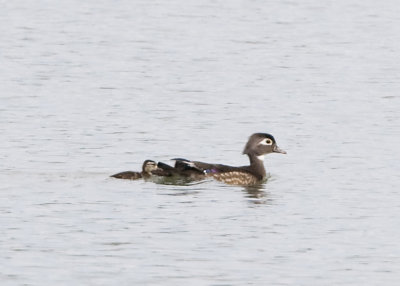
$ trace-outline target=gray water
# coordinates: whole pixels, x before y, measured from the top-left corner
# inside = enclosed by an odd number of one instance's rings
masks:
[[[2,135],[0,143],[0,282],[5,285],[398,285],[400,264],[399,184],[400,104],[400,5],[396,0],[284,1],[178,1],[40,1],[1,1],[0,18],[0,131]],[[247,158],[240,153],[252,132],[270,132],[288,155],[270,154],[264,160],[270,179],[258,189],[228,186],[214,181],[187,186],[160,185],[149,182],[111,179],[108,175],[125,170],[139,170],[143,161],[149,159],[166,162],[175,157],[237,165],[247,164]]]

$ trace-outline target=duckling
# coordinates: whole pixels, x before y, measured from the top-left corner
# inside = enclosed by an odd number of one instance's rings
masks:
[[[157,164],[155,161],[149,160],[145,160],[143,163],[142,168],[142,172],[127,171],[115,174],[110,177],[112,177],[120,179],[125,179],[136,180],[142,178],[148,178],[153,175],[153,172],[157,170]]]

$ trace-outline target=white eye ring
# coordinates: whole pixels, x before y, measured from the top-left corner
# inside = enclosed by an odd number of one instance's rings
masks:
[[[265,139],[264,139],[258,144],[263,145],[272,145],[273,143],[273,141],[271,139],[267,138]]]

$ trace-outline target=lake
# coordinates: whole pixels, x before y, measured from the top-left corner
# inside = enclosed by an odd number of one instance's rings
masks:
[[[126,1],[2,1],[0,12],[1,34],[0,99],[0,183],[0,285],[398,285],[400,262],[399,194],[400,96],[399,6],[397,1],[280,1],[276,0],[192,1]],[[272,154],[266,156],[265,165],[270,177],[260,188],[247,188],[211,181],[183,186],[154,184],[150,182],[112,179],[108,176],[121,171],[139,170],[145,158],[168,163],[175,157],[234,165],[247,165],[248,158],[241,154],[248,137],[255,132],[271,133],[288,155]]]

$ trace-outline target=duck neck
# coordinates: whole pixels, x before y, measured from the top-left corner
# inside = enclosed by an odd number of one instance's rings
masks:
[[[264,167],[263,158],[264,160],[264,155],[260,156],[258,156],[254,154],[248,154],[248,155],[250,162],[250,167],[253,172],[262,179],[266,177],[266,172]]]

